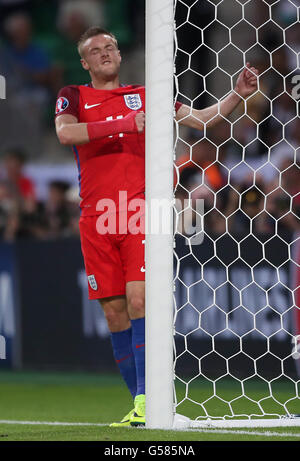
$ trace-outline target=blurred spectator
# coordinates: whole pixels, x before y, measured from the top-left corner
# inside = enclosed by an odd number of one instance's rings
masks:
[[[290,159],[287,158],[282,160],[280,164],[281,177],[280,186],[276,180],[272,183],[269,186],[271,192],[268,195],[266,205],[266,210],[273,218],[277,220],[278,226],[278,234],[289,231],[294,232],[300,230],[300,196],[299,192],[300,176],[300,167],[299,163],[292,163]]]
[[[28,11],[31,3],[31,0],[0,0],[0,28],[1,32],[3,32],[2,28],[6,18],[12,14],[18,11]]]
[[[70,213],[69,228],[69,232],[70,236],[72,236],[80,238],[79,227],[80,209],[79,205],[80,201],[80,199],[78,195],[78,189],[73,187],[74,188],[70,188],[67,192],[66,197],[69,203]]]
[[[8,81],[8,85],[12,85],[16,89],[21,90],[25,97],[34,97],[39,98],[45,102],[46,95],[45,90],[51,86],[51,82],[49,73],[51,66],[49,59],[43,48],[33,41],[33,27],[31,17],[25,13],[17,13],[7,18],[4,25],[6,39],[6,43],[2,50],[1,56],[4,73]]]
[[[24,200],[31,200],[35,201],[35,194],[34,185],[31,180],[24,175],[23,170],[24,165],[26,160],[26,155],[22,150],[14,148],[6,152],[4,159],[4,175],[7,181],[11,188],[15,191],[15,195],[19,197]]]
[[[56,238],[62,236],[70,236],[74,231],[74,225],[73,218],[76,217],[78,226],[78,220],[79,214],[78,207],[73,203],[68,200],[67,192],[68,192],[70,185],[62,181],[52,181],[49,186],[49,195],[44,207],[44,215],[47,231],[47,236],[50,238]]]
[[[187,211],[180,214],[178,224],[179,228],[184,229],[188,235],[190,229],[194,228],[197,216],[198,204],[197,200],[204,200],[204,212],[206,216],[206,223],[214,227],[216,233],[220,230],[220,224],[215,215],[208,213],[214,207],[214,195],[224,184],[224,178],[219,163],[216,162],[216,148],[212,143],[205,139],[198,142],[196,138],[190,138],[189,143],[191,146],[188,152],[180,157],[177,162],[177,170],[175,173],[176,195],[178,212],[184,209]],[[213,218],[214,222],[210,222]]]
[[[105,8],[107,19],[107,28],[118,38],[118,42],[123,52],[124,49],[133,45],[135,36],[138,36],[140,27],[143,22],[143,12],[140,7],[142,2],[139,0],[111,0],[105,3]]]
[[[54,181],[49,184],[49,193],[48,198],[45,203],[40,203],[30,198],[23,200],[15,187],[8,181],[2,180],[0,183],[0,238],[7,241],[14,241],[18,239],[32,238],[41,239],[57,239],[55,238],[78,236],[79,209],[77,203],[68,194],[69,185],[62,181]]]
[[[56,48],[54,51],[54,58],[56,66],[60,73],[60,80],[58,87],[73,84],[85,84],[89,82],[89,75],[82,67],[77,49],[77,43],[82,34],[86,31],[87,28],[93,25],[99,25],[105,28],[105,20],[101,1],[87,0],[83,2],[79,0],[66,1],[61,2],[58,12],[57,25],[60,35],[58,39]]]
[[[292,99],[290,95],[292,91],[290,85],[287,85],[287,92],[282,93],[274,102],[273,107],[273,114],[282,124],[286,124],[290,121],[295,117],[297,113],[296,106],[296,102]]]
[[[88,26],[97,25],[104,21],[104,0],[64,0],[60,2],[58,13],[57,24],[59,30],[61,31],[70,25],[71,20],[74,14],[76,15],[80,15]]]
[[[215,163],[216,157],[216,149],[214,145],[204,138],[199,143],[197,138],[190,138],[188,142],[191,146],[187,152],[178,159],[176,163],[178,168],[178,172],[180,176],[180,180],[178,184],[178,192],[180,192],[180,187],[189,190],[193,189],[198,185],[205,183],[214,190],[218,189],[223,185],[223,180],[219,165]],[[204,177],[202,177],[204,172]]]
[[[6,238],[10,240],[22,239],[27,238],[47,238],[47,230],[43,214],[43,208],[42,204],[32,200],[27,200],[19,206],[18,212],[11,215],[8,221],[7,226]]]
[[[268,221],[268,217],[264,211],[264,200],[266,192],[264,184],[258,178],[254,184],[254,179],[251,174],[245,181],[240,184],[233,184],[234,188],[230,190],[225,208],[224,213],[228,217],[228,228],[230,233],[235,234],[240,234],[241,237],[251,234],[258,236],[265,233],[271,233],[273,229]]]
[[[0,183],[0,238],[4,239],[9,241],[14,239],[15,230],[14,225],[15,220],[14,218],[18,213],[18,208],[19,204],[17,198],[15,194],[12,190],[7,181],[1,180]]]
[[[78,191],[70,189],[69,184],[63,181],[53,181],[49,184],[47,201],[41,203],[37,201],[34,184],[31,180],[24,175],[24,167],[26,159],[25,153],[22,150],[14,148],[7,151],[4,155],[3,167],[0,173],[0,238],[9,241],[26,238],[36,238],[40,239],[78,236],[79,207],[78,206]]]
[[[6,77],[7,91],[7,100],[0,105],[0,116],[3,121],[1,128],[1,135],[2,145],[8,145],[16,136],[16,132],[22,145],[26,145],[29,152],[36,155],[41,151],[42,142],[41,138],[44,130],[45,116],[53,85],[53,76],[51,63],[44,49],[33,40],[33,28],[30,16],[23,12],[10,15],[4,23],[5,35],[5,40],[0,50],[0,63],[1,73]]]
[[[41,207],[35,200],[29,199],[22,201],[16,192],[8,182],[0,181],[0,235],[3,240],[11,242],[17,240],[15,239],[32,237],[39,238],[45,236],[45,228],[42,221]]]
[[[42,236],[43,232],[41,221],[41,208],[36,199],[34,185],[31,180],[24,175],[23,170],[26,157],[24,152],[18,149],[11,149],[6,152],[4,159],[3,178],[0,190],[0,204],[2,220],[2,235],[5,240],[12,241],[20,237],[24,237],[33,236],[38,237]]]

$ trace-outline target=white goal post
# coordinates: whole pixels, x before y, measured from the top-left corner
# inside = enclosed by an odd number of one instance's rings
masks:
[[[173,192],[173,35],[174,31],[173,0],[147,0],[146,5],[146,115],[146,235],[145,256],[146,278],[146,423],[148,428],[170,428],[173,424],[173,269],[173,231],[170,213],[170,219],[168,232],[164,233],[155,232],[156,218],[152,205],[162,200],[166,201],[167,207],[172,208]]]
[[[293,136],[297,136],[296,124],[299,120],[298,95],[290,91],[290,83],[299,81],[294,75],[298,65],[296,35],[290,32],[299,19],[299,9],[293,0],[285,0],[282,16],[278,1],[268,0],[194,0],[146,0],[146,230],[145,253],[146,281],[146,427],[152,429],[300,426],[300,391],[299,370],[300,318],[299,309],[300,287],[299,212],[295,211],[295,203],[300,189],[291,191],[289,182],[299,173],[299,161]],[[244,101],[238,111],[224,120],[227,126],[220,129],[217,138],[211,135],[205,123],[203,135],[182,130],[176,122],[174,131],[174,97],[196,109],[201,98],[210,105],[219,101],[234,89],[236,78],[249,60],[259,67],[258,100]],[[201,212],[201,233],[205,244],[193,245],[193,234],[187,229],[182,230],[182,209],[186,210],[191,229],[199,210],[195,208],[195,197],[203,198],[205,205]],[[223,182],[216,187],[208,180],[212,164],[221,174]],[[190,25],[191,36],[185,42],[189,49],[182,49],[176,33],[181,33]],[[195,169],[189,183],[181,183],[181,175],[187,165]],[[208,17],[204,20],[200,14],[193,24],[193,13],[200,5]],[[181,189],[181,203],[188,198],[181,210],[174,199],[180,185]],[[219,202],[222,195],[231,197],[230,207],[221,207]],[[250,181],[243,190],[237,186],[243,175]],[[182,21],[177,25],[174,18],[178,7],[182,10]],[[175,64],[177,52],[181,57],[181,69],[176,71]],[[202,75],[198,56],[207,58]],[[263,133],[274,126],[272,136],[266,138]],[[286,68],[279,61],[288,52]],[[243,126],[252,137],[243,140]],[[203,152],[210,160],[197,163]],[[230,143],[231,158],[223,156]],[[194,94],[191,88],[199,83],[199,93]],[[250,211],[252,200],[256,200],[257,209]],[[273,228],[260,234],[266,223]],[[233,222],[237,222],[244,231],[237,231]],[[178,182],[174,195],[174,171]],[[286,221],[288,237],[281,229]],[[163,213],[156,213],[160,203]],[[157,222],[160,216],[163,221],[160,227]],[[177,157],[184,153],[182,163]],[[287,161],[281,165],[282,156]],[[291,101],[282,100],[286,95]]]

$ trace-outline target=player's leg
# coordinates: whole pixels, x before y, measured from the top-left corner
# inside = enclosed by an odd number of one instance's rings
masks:
[[[136,370],[135,358],[133,353],[132,344],[132,330],[127,308],[127,301],[125,296],[117,296],[103,299],[99,301],[104,312],[107,321],[108,327],[111,333],[111,338],[113,353],[120,372],[134,400],[135,399],[137,387]],[[133,408],[120,422],[116,422],[109,425],[112,427],[126,427],[131,425],[131,417],[134,412]]]
[[[114,357],[115,359],[121,374],[134,400],[136,395],[137,387],[136,369],[135,358],[132,346],[132,330],[127,308],[127,301],[125,296],[117,296],[99,300],[104,312],[105,317],[107,321],[108,327],[111,333],[111,339]]]
[[[100,300],[111,332],[111,337],[114,356],[116,357],[117,364],[134,399],[136,392],[136,378],[135,361],[132,349],[132,337],[130,320],[127,312],[126,289],[122,265],[119,254],[119,250],[114,246],[114,240],[108,235],[102,235],[97,232],[96,225],[96,221],[97,217],[80,218],[80,229],[81,243],[85,266],[89,284],[89,299],[96,299]]]
[[[132,347],[135,358],[137,379],[137,395],[135,401],[135,409],[136,417],[135,421],[131,420],[135,425],[145,424],[145,279],[144,250],[145,236],[142,234],[126,234],[122,240],[120,247],[120,255],[122,260],[126,283],[126,293],[128,310],[128,314],[131,321],[132,331]]]
[[[131,281],[126,283],[126,291],[128,314],[131,321],[132,333],[132,347],[135,358],[137,378],[137,390],[136,395],[145,394],[145,281]]]
[[[128,311],[129,317],[131,321],[132,331],[132,348],[135,359],[136,368],[137,384],[136,397],[134,402],[135,404],[135,411],[131,418],[131,425],[145,425],[145,281],[129,281],[126,285],[126,292]]]

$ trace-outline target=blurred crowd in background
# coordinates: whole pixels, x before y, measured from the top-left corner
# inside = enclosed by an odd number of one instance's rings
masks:
[[[299,89],[297,95],[295,85],[299,71],[297,56],[300,50],[300,27],[297,18],[297,9],[293,1],[269,2],[255,0],[246,4],[242,11],[241,2],[223,2],[218,4],[217,21],[213,15],[214,9],[205,2],[197,2],[194,8],[198,8],[198,15],[194,14],[193,25],[185,23],[184,7],[180,3],[181,17],[177,22],[178,45],[177,50],[177,99],[198,109],[215,103],[232,90],[235,80],[247,61],[259,70],[258,92],[248,99],[247,104],[241,103],[230,117],[201,135],[197,132],[179,130],[175,182],[180,211],[191,205],[192,211],[177,214],[179,232],[189,235],[189,227],[193,235],[197,218],[197,199],[204,199],[204,231],[213,238],[225,233],[238,234],[239,240],[252,233],[263,242],[275,234],[283,236],[300,231],[300,154],[300,121],[298,107]],[[204,43],[199,42],[199,28],[203,30]],[[198,47],[194,46],[198,35]],[[187,0],[184,4],[192,4]]]
[[[176,196],[182,203],[188,198],[194,205],[196,198],[205,199],[205,229],[209,235],[218,235],[227,231],[240,234],[264,234],[299,231],[300,198],[299,193],[300,176],[298,150],[300,142],[300,121],[297,115],[297,101],[292,96],[292,77],[299,72],[297,54],[300,50],[300,35],[296,9],[291,2],[285,0],[272,6],[272,18],[275,22],[269,22],[269,10],[266,3],[255,0],[245,9],[247,21],[239,22],[241,11],[218,9],[218,21],[214,21],[215,13],[213,2],[184,0],[178,4],[176,16],[178,46],[176,63],[178,82],[176,98],[197,108],[214,103],[230,90],[237,75],[246,60],[259,69],[259,92],[247,102],[247,111],[242,103],[230,118],[205,133],[180,128],[177,145]],[[78,236],[79,203],[75,163],[70,150],[59,145],[55,134],[53,116],[57,92],[65,85],[88,83],[89,77],[80,64],[76,43],[87,27],[96,24],[108,29],[117,36],[123,58],[121,79],[123,83],[144,83],[144,0],[0,0],[0,74],[6,77],[7,99],[0,101],[0,239],[11,241],[21,238],[45,239]],[[186,214],[187,223],[184,228],[187,235],[195,220],[195,213]],[[200,29],[204,30],[205,43],[201,46]],[[226,26],[231,28],[231,41]],[[62,165],[69,173],[64,176]],[[189,11],[184,5],[193,6]],[[187,53],[191,54],[190,62]]]
[[[73,160],[71,150],[60,146],[56,138],[54,126],[54,113],[57,93],[64,86],[72,84],[84,84],[89,82],[89,74],[82,68],[77,50],[77,42],[85,30],[92,25],[98,25],[111,31],[117,36],[120,48],[127,61],[122,77],[128,83],[143,82],[144,44],[144,0],[0,0],[0,74],[6,78],[6,100],[0,100],[0,238],[10,242],[20,238],[33,238],[46,239],[78,235],[79,203],[76,166]],[[133,67],[130,63],[132,59],[137,63],[133,74]],[[61,164],[65,167],[66,175],[61,174]],[[142,58],[142,65],[137,64]],[[40,165],[37,172],[36,165]]]

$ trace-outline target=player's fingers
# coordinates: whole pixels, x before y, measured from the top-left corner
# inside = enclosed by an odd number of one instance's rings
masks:
[[[256,75],[254,71],[252,70],[254,69],[250,69],[246,71],[246,77],[248,78],[252,78],[252,77],[256,78]]]
[[[144,130],[145,124],[145,114],[143,112],[139,112],[136,116],[135,119],[138,131],[138,132],[142,132]]]
[[[251,73],[255,75],[255,76],[259,74],[258,68],[257,70],[255,67],[251,67],[250,69]]]
[[[136,119],[141,120],[145,120],[145,114],[141,112],[136,115]]]
[[[251,73],[251,75],[250,79],[257,80],[258,77],[256,73]]]
[[[250,74],[248,78],[249,82],[251,80],[257,81],[257,76],[252,74]]]
[[[257,80],[257,74],[253,72],[248,72],[246,76],[247,81],[250,83],[254,81],[255,83]]]
[[[136,119],[137,122],[141,123],[145,123],[145,115],[143,114],[137,114]]]

